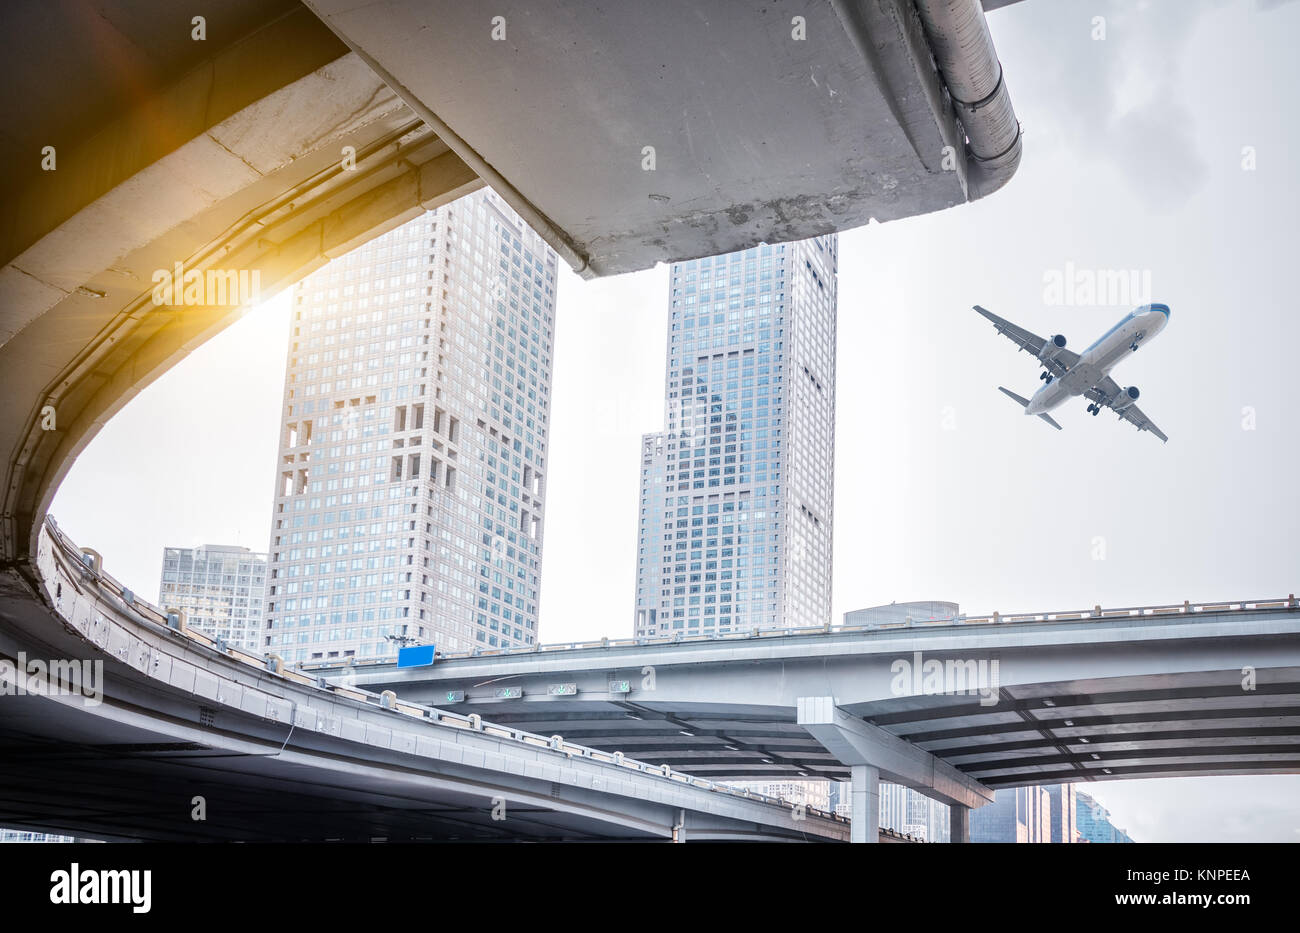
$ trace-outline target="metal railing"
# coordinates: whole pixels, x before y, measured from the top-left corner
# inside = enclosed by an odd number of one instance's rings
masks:
[[[665,764],[656,766],[623,755],[570,742],[557,735],[548,737],[503,725],[484,722],[478,714],[460,714],[374,692],[359,686],[329,683],[324,677],[312,676],[284,664],[272,666],[267,657],[251,653],[189,628],[178,630],[169,625],[166,612],[140,598],[103,570],[98,553],[78,547],[61,531],[52,517],[46,516],[45,527],[67,565],[77,568],[83,582],[92,582],[122,616],[209,649],[268,674],[329,694],[334,698],[350,699],[426,722],[467,730],[558,753],[569,759],[577,758],[623,767],[650,776],[777,807],[835,823],[848,824],[848,818],[812,807],[795,805],[781,799],[730,786],[677,771]]]
[[[1096,605],[1092,609],[1037,612],[1002,613],[995,611],[987,615],[919,619],[858,625],[833,625],[750,630],[745,632],[713,633],[591,640],[505,648],[480,649],[464,652],[437,653],[439,661],[480,657],[504,657],[565,651],[644,646],[662,646],[691,643],[739,641],[762,638],[828,635],[912,628],[962,627],[974,625],[994,625],[1087,620],[1110,620],[1128,617],[1160,617],[1206,613],[1266,611],[1300,608],[1300,603],[1293,592],[1286,597],[1219,602],[1191,603],[1106,608]],[[397,659],[392,655],[369,659],[326,660],[302,663],[303,669],[330,669],[392,665]]]

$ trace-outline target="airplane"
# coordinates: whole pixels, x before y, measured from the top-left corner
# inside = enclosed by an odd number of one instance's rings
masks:
[[[1039,378],[1045,382],[1028,400],[999,385],[999,390],[1022,406],[1026,415],[1036,415],[1060,431],[1062,427],[1048,413],[1069,398],[1082,395],[1090,401],[1087,411],[1096,417],[1103,406],[1115,411],[1120,419],[1132,424],[1140,431],[1150,431],[1166,443],[1169,438],[1134,404],[1140,395],[1136,386],[1121,387],[1108,375],[1111,369],[1157,335],[1168,324],[1170,309],[1166,304],[1144,304],[1128,314],[1079,355],[1066,349],[1066,338],[1058,334],[1044,339],[976,305],[973,309],[993,323],[998,333],[1004,334],[1020,348],[1034,354],[1044,369]]]

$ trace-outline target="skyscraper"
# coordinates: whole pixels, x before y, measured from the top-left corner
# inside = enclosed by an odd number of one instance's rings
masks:
[[[1113,825],[1109,811],[1086,792],[1079,791],[1076,795],[1076,808],[1077,830],[1081,838],[1090,843],[1131,843],[1135,841],[1124,831]]]
[[[672,264],[670,278],[666,379],[666,430],[644,436],[641,464],[635,626],[636,635],[701,634],[826,624],[830,620],[832,539],[837,236],[831,235],[789,244],[765,245],[726,255]]]
[[[236,546],[205,545],[194,548],[164,548],[161,575],[159,606],[184,610],[188,626],[210,637],[220,639],[235,647],[259,653],[263,652],[264,607],[267,585],[267,555]]]
[[[970,819],[970,842],[1033,843],[1049,843],[1053,841],[1051,798],[1047,789],[1041,786],[1032,785],[1021,787],[996,790],[993,802],[973,810]]]
[[[393,655],[399,643],[432,643],[449,652],[535,643],[543,533],[557,262],[556,254],[494,193],[484,189],[399,226],[320,269],[297,286],[294,296],[271,539],[266,648],[293,663]]]
[[[883,828],[891,829],[901,833],[908,833],[909,812],[907,792],[909,788],[888,782],[879,782],[879,825]]]
[[[1075,784],[1060,784],[1045,786],[1050,801],[1051,843],[1073,843],[1078,835],[1077,816],[1077,800],[1078,792]]]
[[[908,810],[908,823],[902,831],[930,842],[948,842],[950,838],[950,812],[947,806],[911,788],[905,788]]]

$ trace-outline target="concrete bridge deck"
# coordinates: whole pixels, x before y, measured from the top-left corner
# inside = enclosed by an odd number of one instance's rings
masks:
[[[798,718],[801,700],[826,697],[855,726],[933,756],[890,778],[925,791],[936,763],[991,789],[1033,783],[1210,774],[1295,773],[1300,765],[1300,604],[1293,594],[1283,598],[1013,614],[866,627],[772,631],[676,639],[632,639],[441,657],[430,667],[400,669],[392,662],[311,668],[322,676],[429,701],[436,697],[450,707],[658,760],[719,779],[847,778],[850,762],[830,751]]]

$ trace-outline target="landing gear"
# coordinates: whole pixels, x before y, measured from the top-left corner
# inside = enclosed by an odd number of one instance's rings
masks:
[[[1095,404],[1089,404],[1086,410],[1094,416],[1098,415],[1100,410],[1099,406]]]
[[[1138,342],[1134,341],[1130,346],[1130,350],[1134,352],[1138,351]]]
[[[1045,384],[1050,385],[1054,381],[1054,377],[1051,373],[1044,371],[1040,376],[1040,380],[1045,381]]]

